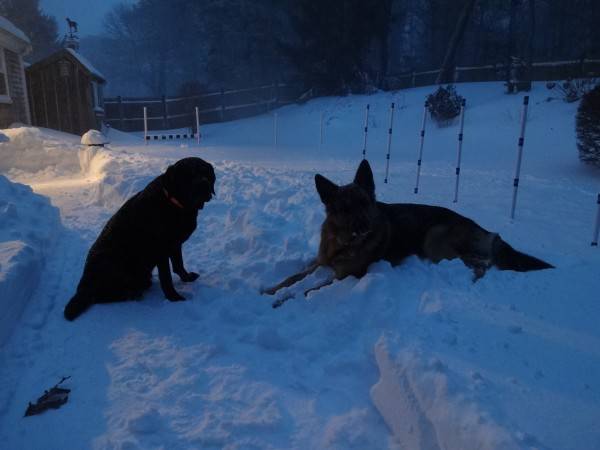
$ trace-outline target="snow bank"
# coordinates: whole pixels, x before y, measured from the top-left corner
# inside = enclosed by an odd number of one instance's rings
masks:
[[[0,172],[6,173],[12,180],[30,185],[36,190],[42,190],[52,194],[52,188],[60,188],[66,185],[95,186],[96,191],[101,190],[97,186],[105,177],[108,164],[114,160],[110,150],[101,147],[81,145],[78,136],[47,129],[23,126],[4,130],[11,142],[0,143]],[[105,195],[97,194],[90,199],[91,203],[106,204]],[[95,133],[82,137],[81,141],[98,142],[100,138]],[[102,138],[105,144],[107,138]]]
[[[31,127],[20,127],[2,130],[10,138],[10,142],[0,144],[0,172],[7,172],[12,171],[15,175],[22,172],[33,173],[38,173],[38,178],[44,175],[50,177],[76,173],[80,170],[77,153],[80,147],[77,136],[46,129]]]
[[[380,374],[379,382],[371,388],[371,396],[374,403],[402,448],[417,450],[516,450],[521,448],[513,439],[508,431],[494,423],[479,406],[465,397],[464,392],[457,393],[445,366],[438,358],[427,362],[421,359],[416,352],[391,346],[389,341],[383,335],[375,346],[375,356]]]
[[[47,254],[53,242],[61,230],[61,225],[58,209],[52,206],[47,198],[33,193],[30,187],[10,182],[6,177],[0,175],[0,312],[0,347],[11,333],[27,303],[38,284]]]

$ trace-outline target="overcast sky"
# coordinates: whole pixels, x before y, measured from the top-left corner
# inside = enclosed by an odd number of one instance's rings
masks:
[[[132,3],[136,0],[41,0],[40,3],[45,13],[56,17],[59,27],[59,35],[62,37],[65,33],[67,28],[66,17],[79,23],[80,36],[101,33],[103,26],[103,20],[105,15],[115,4],[123,2]]]

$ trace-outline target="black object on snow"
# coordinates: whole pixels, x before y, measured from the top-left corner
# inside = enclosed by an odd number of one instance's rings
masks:
[[[60,388],[59,385],[71,377],[69,375],[68,377],[64,377],[53,387],[49,390],[45,390],[44,394],[39,398],[35,404],[29,403],[26,411],[24,417],[40,414],[48,409],[57,409],[59,408],[68,401],[68,394],[70,393],[70,389]]]

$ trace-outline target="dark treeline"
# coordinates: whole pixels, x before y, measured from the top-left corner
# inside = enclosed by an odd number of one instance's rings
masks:
[[[389,80],[402,73],[440,68],[445,61],[453,65],[506,64],[512,55],[526,61],[544,61],[600,57],[600,0],[223,0],[140,0],[117,6],[104,18],[105,32],[101,35],[82,39],[81,52],[88,56],[109,79],[108,94],[135,95],[174,95],[292,81],[326,93],[362,92],[374,88],[384,88]],[[31,15],[18,7],[26,4],[37,10],[38,0],[0,0],[0,10],[31,36],[38,32],[27,21]],[[56,35],[52,20],[42,15],[37,21]],[[457,43],[456,52],[449,51],[450,43]],[[6,5],[13,5],[13,12],[5,13]],[[462,15],[465,27],[458,27]]]
[[[0,15],[7,18],[27,35],[32,43],[33,51],[26,58],[27,61],[32,62],[36,61],[46,56],[59,48],[58,27],[55,18],[45,14],[40,10],[39,0],[0,0]]]

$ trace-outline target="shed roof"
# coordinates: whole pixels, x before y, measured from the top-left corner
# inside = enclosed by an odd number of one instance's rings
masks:
[[[70,48],[64,49],[67,51],[81,63],[91,74],[95,75],[103,80],[107,80],[106,79],[103,74],[99,71],[84,57],[81,54]]]
[[[103,74],[99,71],[84,57],[73,49],[68,48],[64,48],[41,60],[34,63],[25,70],[30,71],[35,71],[40,68],[50,65],[61,59],[65,58],[79,65],[91,76],[101,83],[105,83],[106,79]]]

